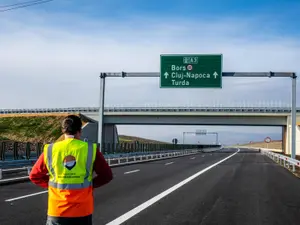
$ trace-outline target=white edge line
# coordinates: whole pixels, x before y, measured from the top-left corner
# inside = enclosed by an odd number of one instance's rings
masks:
[[[134,170],[126,172],[123,174],[128,174],[138,172],[141,170],[139,169],[135,170]]]
[[[0,184],[3,183],[7,182],[8,181],[21,180],[22,179],[29,178],[29,176],[22,176],[24,177],[10,178],[6,179],[2,179],[0,180]]]
[[[214,164],[204,169],[189,177],[177,184],[161,193],[156,196],[155,196],[142,204],[124,214],[112,221],[106,224],[107,225],[119,225],[126,221],[137,214],[150,206],[164,197],[173,192],[182,186],[194,179],[200,175],[232,157],[240,151],[240,149],[239,148],[236,152]]]
[[[191,159],[195,159],[195,157],[191,157],[193,158],[189,158]]]
[[[9,202],[25,198],[41,194],[47,193],[48,191],[49,190],[35,193],[22,196],[10,199],[5,200],[5,202]]]
[[[173,162],[168,162],[170,163],[166,163],[165,165],[169,165],[175,163]]]
[[[24,170],[24,171],[28,168],[26,167],[22,167],[20,168],[16,168],[2,169],[2,172],[6,172],[15,171],[21,170],[20,171]]]

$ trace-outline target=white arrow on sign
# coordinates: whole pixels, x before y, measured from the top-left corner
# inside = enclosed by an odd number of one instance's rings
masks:
[[[219,75],[218,74],[217,72],[214,72],[213,75],[215,79],[217,79],[215,78]]]
[[[166,79],[167,79],[169,75],[166,71],[164,74],[165,78]]]

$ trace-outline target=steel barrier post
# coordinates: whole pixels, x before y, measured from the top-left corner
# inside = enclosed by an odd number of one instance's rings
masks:
[[[30,175],[31,169],[30,167],[27,167],[27,174]]]
[[[295,73],[292,78],[292,104],[291,115],[292,119],[291,128],[291,136],[292,134],[291,141],[291,158],[294,159],[295,159],[296,153],[296,117],[296,95],[297,77]],[[293,172],[295,171],[295,167],[293,164]]]
[[[100,85],[99,108],[99,113],[98,130],[98,142],[100,145],[100,152],[102,152],[103,134],[103,119],[104,109],[105,91],[105,81],[106,73],[100,73]]]

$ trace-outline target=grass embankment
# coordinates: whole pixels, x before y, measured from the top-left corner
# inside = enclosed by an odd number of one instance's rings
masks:
[[[246,147],[263,148],[267,148],[271,149],[275,152],[286,156],[291,157],[291,154],[287,154],[282,152],[282,141],[280,140],[270,142],[267,146],[267,143],[263,142],[258,142],[250,144],[238,145],[242,147]],[[296,155],[296,159],[299,160],[300,160],[300,155]],[[276,151],[277,150],[279,151]]]
[[[238,146],[245,147],[262,148],[276,149],[281,150],[282,150],[282,141],[280,140],[274,140],[269,143],[261,142],[254,142],[250,144],[250,143],[246,144],[242,144]]]
[[[159,144],[170,144],[170,143],[158,141],[149,139],[143,138],[132,136],[123,135],[119,135],[119,142],[122,143],[133,143],[137,141],[140,143],[144,143]]]
[[[50,113],[48,114],[18,114],[0,115],[0,140],[7,140],[23,142],[51,142],[59,140],[62,140],[63,136],[62,136],[60,124],[63,119],[67,114],[61,114]],[[143,138],[124,135],[119,135],[119,143],[133,143],[137,141],[140,143],[151,143],[164,144],[167,142],[161,142],[153,140]],[[82,118],[84,124],[89,121]]]
[[[0,117],[0,140],[8,140],[24,142],[52,142],[58,139],[62,135],[61,131],[60,124],[62,120],[67,114],[49,114],[45,115],[35,114],[29,115],[8,115]]]

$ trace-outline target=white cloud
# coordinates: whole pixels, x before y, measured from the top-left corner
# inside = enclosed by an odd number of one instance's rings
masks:
[[[261,31],[255,35],[260,22],[258,19],[245,20],[232,18],[219,21],[197,21],[166,19],[163,23],[158,19],[136,17],[129,21],[97,21],[85,19],[75,15],[52,14],[34,15],[29,11],[20,17],[15,13],[1,15],[0,22],[0,74],[1,80],[0,97],[0,108],[64,107],[79,106],[97,106],[99,91],[99,73],[108,71],[117,72],[123,71],[132,72],[159,72],[159,55],[163,53],[223,53],[223,61],[224,71],[239,71],[244,72],[255,71],[300,71],[298,60],[300,56],[300,46],[298,40],[288,37],[274,37]],[[290,102],[290,79],[265,78],[261,79],[224,78],[222,89],[203,90],[197,89],[189,90],[185,89],[173,90],[159,89],[159,79],[153,78],[113,78],[107,80],[106,105],[145,105],[149,104],[178,105],[208,105],[221,104],[225,105],[236,103],[254,105],[273,102],[278,105]]]

